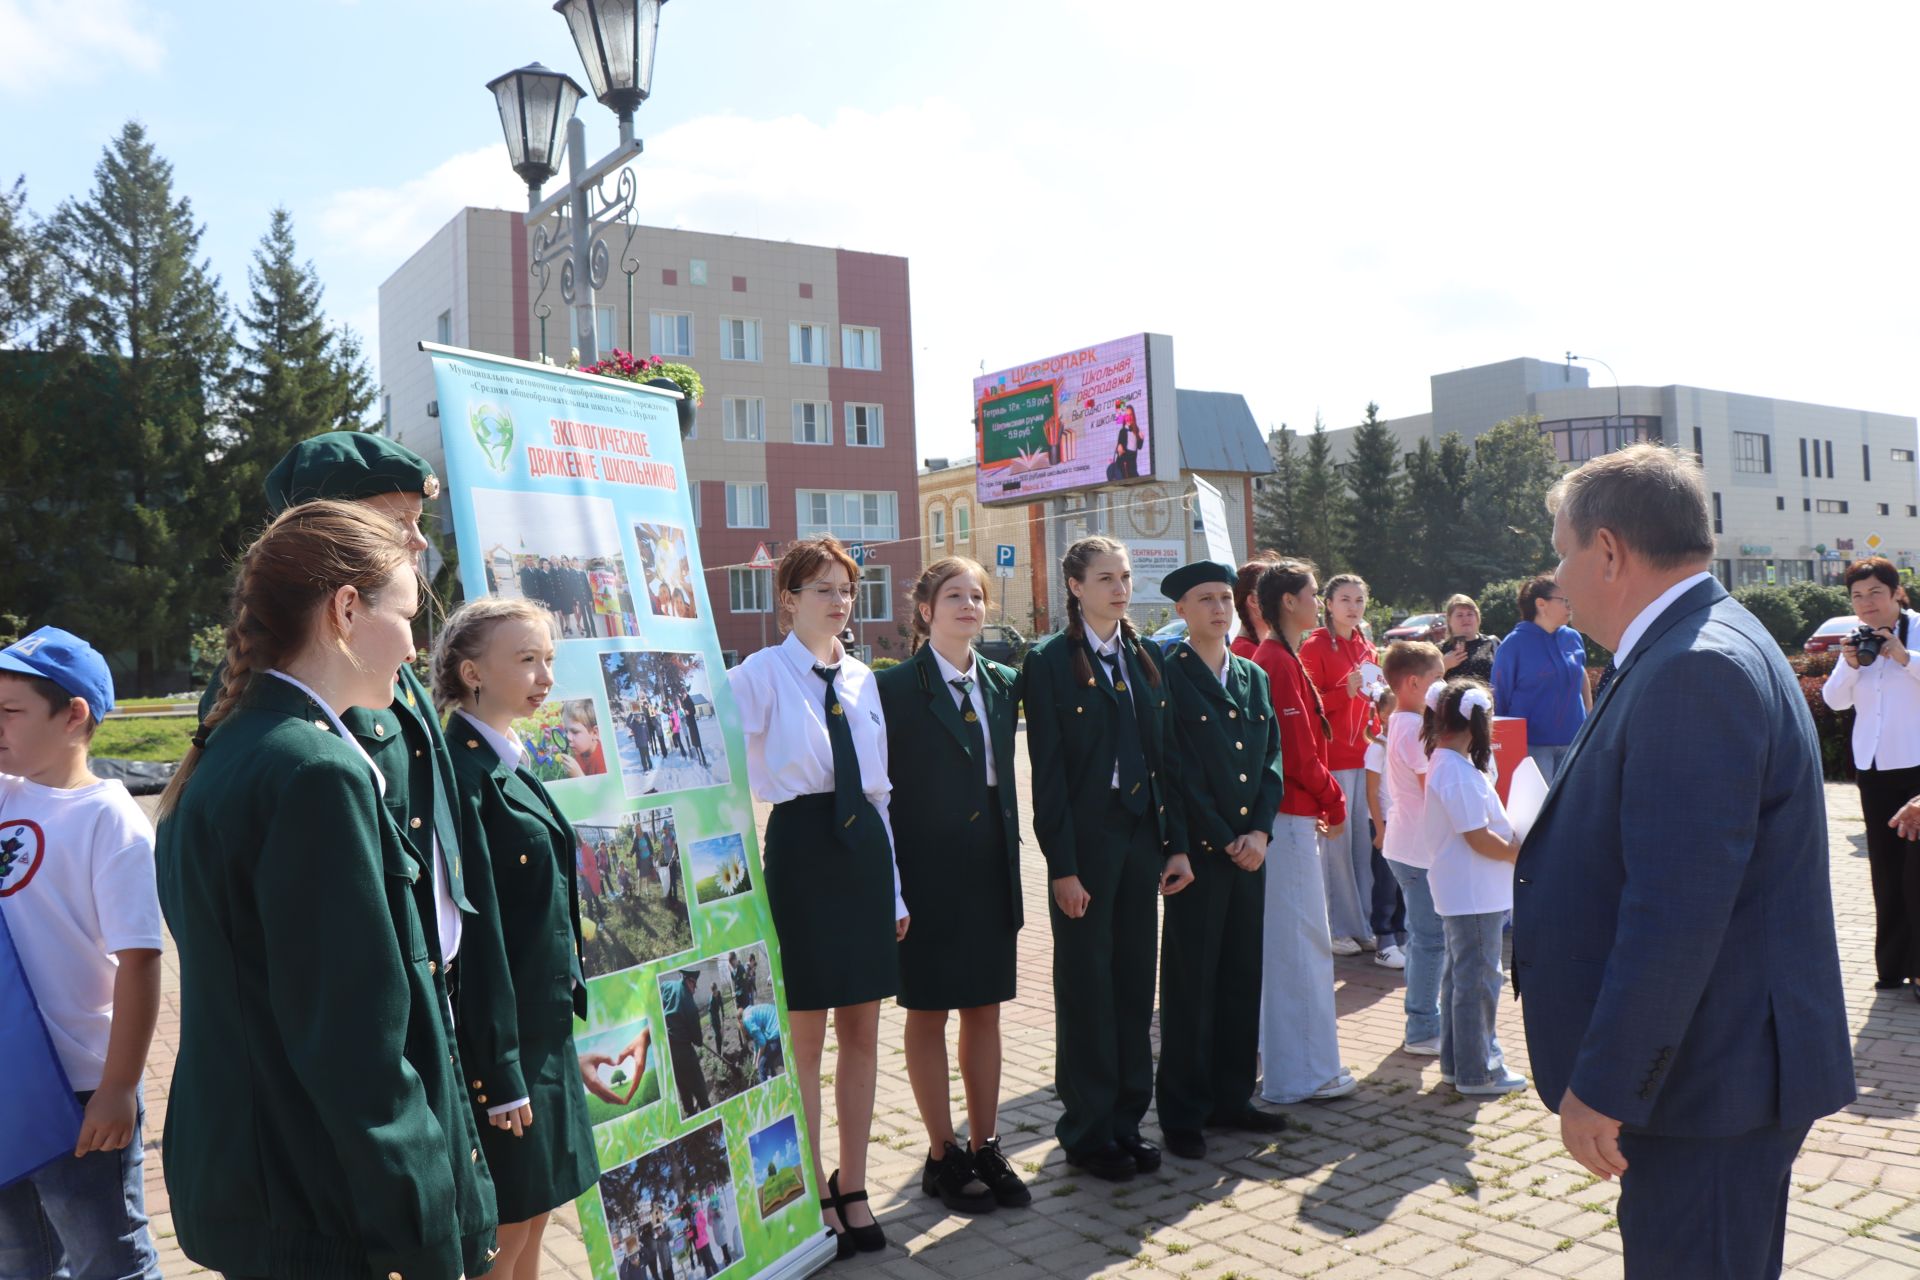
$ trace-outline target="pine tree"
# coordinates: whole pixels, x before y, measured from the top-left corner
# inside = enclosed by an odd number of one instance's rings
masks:
[[[1409,575],[1405,531],[1405,478],[1402,472],[1399,437],[1380,419],[1377,404],[1369,401],[1362,424],[1355,431],[1344,477],[1351,499],[1351,518],[1347,557],[1353,571],[1365,578],[1377,599],[1398,600],[1406,588]]]
[[[1461,541],[1459,565],[1467,581],[1478,584],[1534,575],[1551,567],[1554,557],[1551,545],[1552,521],[1545,508],[1546,494],[1558,478],[1562,469],[1548,436],[1539,430],[1539,415],[1523,415],[1503,420],[1476,439],[1468,475],[1466,512],[1470,535]]]
[[[1284,554],[1296,554],[1300,541],[1298,514],[1298,497],[1300,460],[1296,434],[1284,422],[1278,430],[1269,433],[1267,445],[1276,470],[1264,479],[1255,500],[1255,536],[1259,548],[1278,551]]]
[[[237,554],[261,519],[264,476],[293,444],[325,431],[359,429],[374,400],[374,386],[357,337],[350,329],[329,326],[321,306],[322,288],[312,264],[298,260],[290,213],[277,207],[249,270],[250,298],[240,317],[244,329],[240,344],[242,359],[232,425],[235,437],[224,463],[241,505],[222,541],[229,554]]]
[[[1426,438],[1420,441],[1407,465],[1406,539],[1413,553],[1407,562],[1407,602],[1438,602],[1453,593],[1473,588],[1460,580],[1460,542],[1469,536],[1466,514],[1470,452],[1458,433],[1449,433],[1436,449]]]
[[[162,669],[184,663],[192,628],[221,611],[229,574],[217,541],[238,506],[220,463],[219,423],[232,391],[232,337],[218,279],[199,254],[202,231],[187,200],[174,196],[171,165],[159,156],[138,122],[129,122],[103,154],[87,199],[64,201],[48,225],[48,242],[62,274],[56,321],[65,340],[84,351],[67,360],[59,376],[69,415],[57,432],[80,455],[50,468],[30,551],[64,623],[109,653],[132,653],[137,691],[151,692]]]
[[[1323,422],[1316,414],[1314,432],[1309,438],[1300,470],[1297,505],[1300,529],[1299,553],[1312,561],[1323,579],[1337,572],[1346,564],[1349,515],[1346,489],[1340,470],[1333,461]]]
[[[9,190],[0,191],[0,351],[29,346],[41,322],[47,301],[46,281],[38,232],[28,206],[24,177]]]

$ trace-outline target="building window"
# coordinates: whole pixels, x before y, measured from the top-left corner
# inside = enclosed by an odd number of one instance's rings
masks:
[[[790,363],[826,367],[829,363],[827,346],[829,333],[825,326],[807,323],[791,323],[790,328]]]
[[[1838,478],[1834,465],[1832,441],[1825,441],[1825,451],[1826,473],[1828,478]]]
[[[1808,442],[1806,438],[1800,438],[1799,443],[1800,473],[1803,477],[1809,476],[1808,459]]]
[[[857,588],[858,593],[855,616],[857,622],[883,622],[892,620],[891,571],[890,566],[878,565],[864,566]]]
[[[848,326],[843,326],[843,366],[850,369],[880,370],[881,366],[880,347],[880,332],[877,328]]]
[[[764,400],[758,397],[729,397],[724,400],[724,440],[739,442],[761,442],[765,441]]]
[[[720,322],[722,345],[721,357],[724,361],[761,361],[761,328],[759,319],[723,317]]]
[[[1722,498],[1719,492],[1711,493],[1713,533],[1718,534],[1723,533],[1722,506]]]
[[[794,401],[792,407],[792,441],[799,444],[828,445],[832,444],[830,413],[830,404],[823,402],[810,402]]]
[[[1692,428],[1693,450],[1699,463],[1704,467],[1703,438],[1702,429],[1697,426]]]
[[[1863,458],[1863,481],[1871,482],[1871,457],[1870,446],[1863,444],[1862,448]],[[1887,514],[1883,509],[1881,514]]]
[[[970,505],[964,501],[955,503],[954,510],[955,543],[963,543],[970,542],[971,535],[970,522]]]
[[[1786,509],[1786,505],[1784,497],[1776,497],[1776,510],[1783,511]]]
[[[1540,430],[1549,435],[1561,463],[1577,464],[1641,441],[1657,441],[1661,439],[1661,419],[1656,416],[1629,416],[1548,421],[1540,423]]]
[[[1915,451],[1910,449],[1902,449],[1896,448],[1891,450],[1891,457],[1892,461],[1910,463],[1915,461]]]
[[[796,492],[798,537],[827,533],[844,541],[890,541],[897,537],[897,498],[892,491],[801,491]]]
[[[650,345],[652,354],[665,357],[690,358],[694,355],[693,340],[693,317],[690,313],[654,312],[650,316]]]
[[[944,507],[931,507],[928,512],[927,533],[930,550],[937,552],[943,549],[946,537],[946,513]]]
[[[1920,517],[1920,507],[1909,503],[1906,507],[1906,513],[1909,518],[1913,518]]]
[[[771,613],[772,586],[771,581],[772,571],[768,569],[732,568],[728,570],[730,610],[735,613]]]
[[[1812,509],[1812,499],[1803,498],[1803,512],[1810,512]]]
[[[1817,513],[1834,514],[1847,514],[1849,510],[1849,503],[1845,500],[1822,499],[1816,501],[1815,508]]]
[[[437,316],[436,327],[436,341],[443,345],[451,345],[453,340],[452,333],[452,317],[450,311],[444,311]]]
[[[767,509],[767,485],[763,483],[727,483],[726,488],[727,526],[731,528],[768,528]]]
[[[846,420],[846,440],[849,446],[866,447],[881,447],[884,442],[882,406],[874,404],[849,404],[845,406]]]
[[[1735,431],[1733,435],[1734,468],[1736,472],[1767,474],[1771,473],[1770,437],[1761,433]]]
[[[1881,516],[1886,516],[1890,515],[1890,505],[1885,503],[1879,503],[1877,506],[1877,513]]]

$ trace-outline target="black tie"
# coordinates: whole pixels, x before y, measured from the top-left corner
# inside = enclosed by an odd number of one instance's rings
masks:
[[[834,685],[840,668],[816,664],[812,671],[826,683],[825,699],[826,721],[833,759],[836,832],[844,843],[852,844],[854,837],[853,829],[860,815],[863,796],[860,765],[849,726]]]
[[[1596,686],[1594,697],[1596,705],[1607,690],[1618,674],[1618,669],[1614,661],[1610,658]]]
[[[1123,805],[1136,816],[1145,812],[1148,801],[1144,755],[1134,705],[1129,695],[1120,651],[1099,655],[1108,668],[1113,688],[1120,693],[1117,757],[1119,788]]]
[[[983,726],[974,708],[970,697],[973,680],[966,676],[959,676],[948,682],[961,693],[962,718],[965,724],[972,761],[973,780],[978,794],[984,794],[988,784],[986,772],[987,746]]]

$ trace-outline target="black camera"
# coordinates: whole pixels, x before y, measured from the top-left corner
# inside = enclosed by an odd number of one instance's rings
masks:
[[[1861,625],[1850,638],[1855,647],[1855,655],[1858,662],[1862,667],[1872,664],[1879,656],[1886,638],[1872,627]]]

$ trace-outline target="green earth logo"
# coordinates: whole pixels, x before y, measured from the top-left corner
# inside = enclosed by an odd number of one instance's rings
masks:
[[[505,474],[514,436],[514,428],[511,416],[505,408],[491,403],[469,403],[468,412],[470,428],[490,467],[498,473]]]

